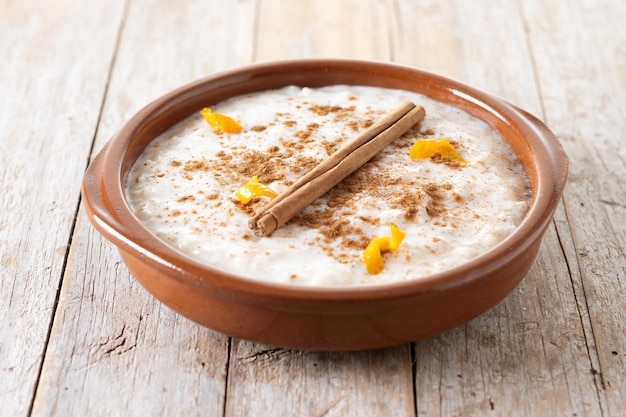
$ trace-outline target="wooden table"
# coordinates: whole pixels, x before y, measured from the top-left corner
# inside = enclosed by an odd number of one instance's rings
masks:
[[[86,1],[55,0],[46,2],[0,0],[0,337],[0,416],[471,416],[626,416],[626,115],[626,3],[620,0],[488,0],[481,1],[387,0],[308,0],[172,1],[164,0]],[[120,125],[147,102],[178,86],[209,74],[254,62],[301,57],[345,57],[397,62],[437,72],[499,95],[543,119],[562,141],[571,160],[569,183],[533,268],[519,287],[495,308],[465,325],[429,339],[387,349],[349,353],[313,353],[271,348],[227,337],[194,324],[161,305],[130,276],[113,246],[97,234],[86,219],[79,192],[82,175],[89,161]]]

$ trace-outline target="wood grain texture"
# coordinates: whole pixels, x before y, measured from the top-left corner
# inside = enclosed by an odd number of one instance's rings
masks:
[[[140,287],[121,262],[115,249],[98,235],[81,212],[60,300],[59,313],[55,322],[32,414],[38,416],[77,415],[101,416],[126,415],[159,416],[163,415],[220,416],[223,406],[228,348],[228,338],[197,326],[163,306]]]
[[[566,275],[567,268],[561,252],[550,248],[558,248],[558,239],[552,227],[547,233],[537,261],[526,278],[511,295],[492,310],[454,331],[416,343],[418,413],[429,415],[479,416],[487,414],[525,416],[548,415],[599,415],[598,395],[591,369],[587,343],[583,334],[570,283]],[[440,397],[432,395],[433,390],[439,391]]]
[[[542,415],[595,415],[601,412],[583,326],[563,254],[555,231],[552,227],[546,235],[536,263],[520,286],[506,299],[495,308],[459,329],[416,344],[417,371],[416,375],[417,409],[419,415],[464,416],[489,414],[529,416]],[[399,2],[397,45],[395,51],[398,60],[448,75],[504,98],[542,118],[540,98],[529,47],[524,31],[524,22],[516,3],[506,1],[492,2],[408,2]],[[498,65],[482,65],[483,62],[498,62]],[[416,39],[409,48],[409,39]],[[437,389],[439,396],[431,395]]]
[[[370,416],[413,415],[410,349],[408,345],[387,349],[346,353],[327,353],[303,352],[269,347],[241,341],[233,341],[226,412],[226,416],[270,415],[275,416]]]
[[[568,253],[569,268],[576,283],[581,304],[589,311],[590,323],[587,337],[592,340],[597,352],[592,353],[604,415],[621,415],[626,404],[626,152],[623,143],[626,127],[626,29],[623,24],[626,8],[622,1],[584,1],[559,4],[528,0],[524,8],[527,18],[546,117],[556,133],[562,141],[571,160],[569,181],[564,194],[565,209],[561,216],[559,231],[564,235],[571,235]]]
[[[79,214],[56,316],[33,410],[33,415],[84,415],[95,416],[126,415],[159,416],[164,415],[221,416],[224,406],[229,338],[201,327],[177,315],[152,298],[129,274],[113,247],[93,230],[81,209]],[[96,140],[95,149],[101,148],[115,130],[136,111],[154,98],[179,85],[231,66],[241,65],[249,61],[251,49],[239,49],[229,41],[231,30],[238,30],[243,33],[251,27],[255,2],[237,2],[224,7],[222,2],[189,1],[184,3],[146,0],[130,2],[120,34],[120,40]],[[216,8],[220,8],[221,14],[211,13]]]
[[[112,86],[116,90],[107,95],[106,108],[102,115],[93,156],[124,122],[152,100],[184,84],[220,71],[250,63],[252,59],[254,22],[257,5],[255,0],[242,0],[235,2],[187,0],[184,4],[172,4],[165,0],[132,0],[122,32],[113,73]]]
[[[329,0],[293,1],[259,0],[259,6],[254,60],[258,61],[318,57],[336,57],[387,60],[391,59],[390,48],[389,27],[392,11],[391,0]]]
[[[54,3],[0,1],[0,179],[2,194],[0,200],[0,402],[3,415],[26,416],[31,405],[46,344],[79,199],[79,185],[95,133],[122,10],[121,4],[79,4],[61,0]]]

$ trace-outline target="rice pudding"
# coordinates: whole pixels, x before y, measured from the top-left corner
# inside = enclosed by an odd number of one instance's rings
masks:
[[[414,279],[456,266],[488,250],[509,235],[522,220],[529,206],[531,195],[528,180],[514,152],[490,126],[465,112],[415,93],[374,87],[339,85],[313,89],[293,86],[236,97],[211,106],[213,112],[230,116],[244,127],[238,134],[216,133],[198,112],[174,126],[150,143],[136,162],[129,175],[126,192],[130,206],[142,223],[157,236],[184,253],[212,267],[248,278],[295,285],[327,286],[377,284]],[[248,227],[248,219],[270,200],[261,196],[244,205],[235,198],[235,192],[253,177],[278,194],[325,159],[339,147],[406,100],[426,108],[426,118],[268,237],[256,237]],[[397,250],[384,254],[384,269],[376,275],[368,273],[361,257],[372,237],[389,235],[390,224],[407,234]],[[413,160],[408,155],[414,142],[421,139],[447,139],[468,163],[464,164],[435,155],[431,158]]]

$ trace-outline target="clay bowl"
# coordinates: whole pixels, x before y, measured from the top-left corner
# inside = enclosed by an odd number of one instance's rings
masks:
[[[196,322],[227,335],[271,345],[309,350],[353,350],[382,347],[404,343],[441,332],[470,320],[495,305],[514,289],[527,273],[537,254],[542,237],[551,220],[564,188],[568,163],[564,151],[552,133],[535,117],[497,98],[457,82],[412,68],[382,63],[345,60],[298,60],[255,65],[211,76],[179,88],[150,103],[122,126],[92,162],[85,175],[82,189],[88,215],[94,227],[116,246],[129,270],[144,287],[165,305]],[[153,236],[134,216],[126,202],[124,191],[126,178],[133,164],[149,142],[169,127],[203,107],[236,95],[291,85],[315,87],[333,84],[351,84],[387,87],[414,91],[465,110],[493,126],[516,152],[531,182],[533,197],[529,212],[515,232],[490,251],[462,265],[427,277],[400,283],[365,287],[311,288],[265,283],[223,273],[185,256]]]

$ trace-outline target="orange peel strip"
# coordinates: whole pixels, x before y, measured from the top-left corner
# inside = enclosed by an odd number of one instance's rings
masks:
[[[210,126],[214,129],[216,133],[238,133],[242,130],[242,126],[236,121],[230,117],[219,113],[215,113],[209,108],[203,108],[200,113],[205,119]]]
[[[259,182],[257,176],[253,176],[249,181],[238,189],[235,194],[237,198],[241,203],[245,205],[249,204],[252,200],[258,197],[264,197],[262,196],[273,198],[278,194],[265,185]]]
[[[371,275],[375,275],[380,273],[384,268],[384,261],[382,255],[383,252],[395,251],[399,246],[407,234],[390,223],[391,237],[374,237],[369,243],[363,253],[363,258],[367,271]]]
[[[443,158],[464,164],[468,164],[468,161],[461,157],[460,155],[447,139],[440,140],[426,139],[421,139],[416,141],[415,141],[409,152],[409,157],[412,159],[422,159],[429,158],[438,153]]]

